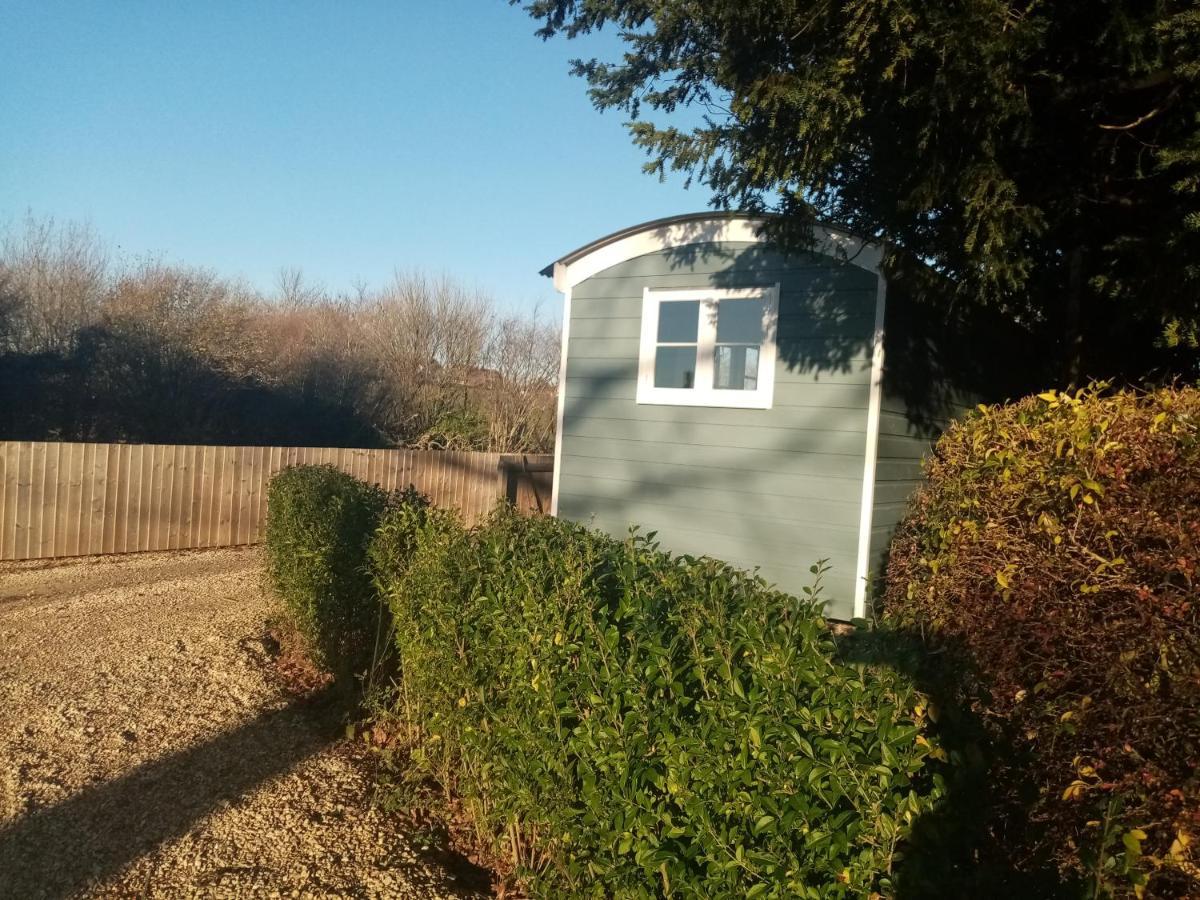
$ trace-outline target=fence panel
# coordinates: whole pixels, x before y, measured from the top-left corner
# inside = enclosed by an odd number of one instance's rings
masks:
[[[289,465],[325,462],[393,491],[412,484],[440,506],[457,509],[469,525],[479,522],[502,497],[529,512],[548,511],[552,465],[551,456],[439,451],[276,447],[248,447],[0,441],[0,560],[9,560],[251,544],[261,541],[266,521],[266,489],[271,476]]]

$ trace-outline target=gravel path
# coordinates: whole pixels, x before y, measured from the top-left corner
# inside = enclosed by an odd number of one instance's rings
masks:
[[[487,886],[480,872],[439,867],[397,820],[371,807],[369,779],[356,745],[339,738],[344,731],[322,691],[292,696],[276,677],[264,624],[273,607],[262,587],[260,558],[256,550],[223,550],[0,565],[0,897],[348,897],[472,897],[469,887]]]

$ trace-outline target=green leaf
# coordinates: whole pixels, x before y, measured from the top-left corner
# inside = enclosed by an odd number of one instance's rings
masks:
[[[775,822],[775,818],[773,815],[765,814],[757,819],[754,825],[754,833],[757,834],[761,833]]]

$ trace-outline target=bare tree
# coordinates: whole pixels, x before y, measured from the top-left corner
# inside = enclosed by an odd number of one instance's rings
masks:
[[[101,303],[99,320],[105,327],[157,352],[163,359],[188,357],[233,378],[256,378],[265,376],[262,337],[251,326],[256,297],[249,289],[221,278],[210,270],[165,264],[150,259],[116,277]]]
[[[31,214],[26,216],[21,229],[0,238],[0,271],[5,277],[9,301],[9,344],[12,351],[30,354],[68,352],[79,331],[97,320],[107,281],[109,261],[107,249],[89,225],[76,223],[57,224],[53,218],[36,218]]]
[[[18,289],[14,275],[0,263],[0,354],[14,352],[16,348],[18,321],[18,317],[25,299]]]
[[[489,447],[508,452],[530,452],[546,450],[554,441],[556,394],[560,349],[560,333],[557,328],[540,320],[536,308],[530,318],[510,317],[499,320],[493,332],[488,350],[489,366],[498,376],[494,385],[481,398],[489,425]]]
[[[284,309],[294,309],[315,306],[328,299],[326,291],[321,285],[308,281],[300,267],[282,267],[276,275],[276,300]]]
[[[359,282],[348,295],[332,295],[297,268],[280,269],[273,294],[265,296],[207,270],[146,260],[114,272],[102,245],[88,227],[28,217],[22,230],[0,240],[0,362],[23,411],[25,432],[90,439],[107,434],[122,439],[172,439],[181,432],[196,439],[255,436],[257,427],[329,440],[483,450],[540,451],[552,444],[558,350],[558,330],[532,316],[497,316],[491,296],[450,277],[398,271],[384,288],[372,291]]]
[[[393,405],[387,420],[393,440],[414,441],[448,415],[466,407],[471,378],[482,366],[493,318],[491,300],[483,293],[469,288],[445,276],[433,279],[423,274],[396,272],[392,282],[360,308],[360,320],[373,361],[390,385]]]

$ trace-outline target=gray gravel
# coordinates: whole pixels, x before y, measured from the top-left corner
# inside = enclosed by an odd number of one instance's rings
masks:
[[[422,852],[421,839],[407,836],[400,821],[371,806],[369,778],[358,745],[348,742],[322,691],[293,695],[277,679],[263,625],[274,609],[261,583],[261,560],[257,550],[222,550],[0,565],[0,898],[145,896],[150,897],[430,897],[471,896],[463,882],[476,872],[443,869]]]

